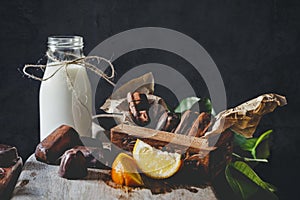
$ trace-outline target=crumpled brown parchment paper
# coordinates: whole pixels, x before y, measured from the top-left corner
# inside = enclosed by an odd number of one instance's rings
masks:
[[[254,99],[248,101],[234,108],[229,109],[221,112],[216,116],[215,121],[210,131],[205,134],[205,138],[213,134],[220,134],[228,128],[230,128],[234,131],[248,138],[252,137],[259,123],[262,116],[268,113],[272,112],[279,106],[283,106],[287,104],[286,97],[277,94],[272,93],[268,94],[264,94]]]
[[[248,138],[252,137],[263,115],[272,112],[279,106],[283,106],[287,104],[286,97],[272,93],[261,95],[238,106],[221,112],[217,114],[213,123],[209,131],[205,135],[204,137],[208,137],[214,134],[220,134],[229,128],[238,133]],[[167,110],[167,106],[162,98],[154,95],[154,78],[151,72],[150,72],[129,81],[117,89],[111,96],[101,107],[101,109],[108,113],[115,114],[121,114],[120,117],[114,117],[117,124],[124,123],[135,125],[130,116],[126,96],[128,92],[138,91],[147,95],[150,105],[150,114],[151,123],[147,128],[154,128],[158,119],[156,119],[162,112]]]

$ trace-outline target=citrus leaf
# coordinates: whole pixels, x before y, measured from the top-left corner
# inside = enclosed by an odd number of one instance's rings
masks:
[[[245,143],[242,145],[241,146],[242,149],[247,151],[251,151],[255,148],[255,144],[256,144],[258,138],[250,138],[252,139],[247,139]]]
[[[241,191],[238,183],[231,173],[230,168],[230,164],[226,166],[225,171],[225,176],[227,181],[234,192],[235,193],[241,195]]]
[[[206,98],[202,98],[200,101],[200,111],[202,112],[206,112],[211,114],[215,116],[216,114],[212,106],[212,104],[210,100],[211,99],[204,97]]]
[[[233,144],[237,146],[239,146],[243,145],[246,141],[247,139],[243,136],[239,134],[232,130],[230,131],[234,132]]]
[[[234,138],[234,145],[240,146],[239,147],[243,150],[248,151],[252,151],[252,150],[255,145],[257,138],[254,138],[248,139],[243,136],[239,134],[235,133]]]
[[[235,133],[234,138],[234,145],[236,145],[240,147],[243,150],[251,152],[251,156],[252,155],[254,159],[259,158],[267,158],[269,155],[270,154],[269,149],[269,143],[265,141],[269,138],[269,136],[272,131],[273,130],[269,130],[261,134],[258,138],[254,138],[248,139],[241,135],[237,133]],[[259,156],[257,156],[257,151],[259,151]],[[260,147],[259,149],[257,148]]]
[[[236,170],[232,164],[230,164],[226,166],[225,171],[225,176],[227,181],[235,194],[238,198],[239,199],[278,199],[278,198],[274,193],[264,189],[251,180],[246,176],[238,170]],[[274,187],[267,183],[266,184],[270,187]]]
[[[269,140],[265,140],[261,142],[256,149],[256,157],[260,159],[265,159],[269,157],[270,155],[270,149]]]
[[[254,183],[245,177],[241,176],[237,171],[233,169],[231,165],[230,164],[226,166],[225,171],[225,176],[227,181],[232,189],[236,195],[243,199],[248,199],[254,195],[257,192],[258,188]]]
[[[251,149],[251,153],[254,159],[255,157],[256,159],[256,149],[259,144],[263,141],[269,138],[270,133],[274,132],[271,130],[269,130],[260,135],[256,141],[254,146],[252,150]]]
[[[184,99],[180,102],[180,103],[176,108],[174,111],[176,113],[182,113],[192,108],[192,106],[196,103],[201,100],[201,98],[195,97],[189,97]]]
[[[233,168],[237,170],[247,177],[249,179],[262,188],[271,192],[275,192],[276,190],[276,188],[270,184],[263,181],[245,162],[240,161],[236,161],[236,162],[230,164]]]

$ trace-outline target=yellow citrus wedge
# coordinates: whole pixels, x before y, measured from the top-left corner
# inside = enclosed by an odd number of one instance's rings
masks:
[[[180,168],[181,166],[181,155],[177,153],[171,153],[163,151],[156,149],[149,145],[138,139],[137,138],[133,151],[133,156],[139,168],[148,176],[155,179],[161,179],[168,178],[175,174]]]
[[[122,185],[131,186],[142,186],[143,184],[142,178],[138,172],[136,163],[134,159],[130,156],[124,153],[120,153],[116,158],[113,163],[112,166],[111,176],[113,181],[118,184]]]

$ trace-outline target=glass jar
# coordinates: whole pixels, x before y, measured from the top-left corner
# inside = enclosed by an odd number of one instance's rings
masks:
[[[40,88],[39,100],[40,118],[40,140],[42,140],[58,127],[63,124],[71,126],[82,136],[91,136],[91,121],[92,99],[91,88],[85,67],[76,63],[68,64],[67,62],[84,56],[83,51],[83,38],[79,36],[54,36],[48,38],[48,52],[47,50],[48,60],[47,65]]]

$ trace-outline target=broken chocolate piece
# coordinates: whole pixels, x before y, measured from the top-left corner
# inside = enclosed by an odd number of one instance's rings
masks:
[[[202,112],[197,118],[194,122],[189,132],[188,133],[189,136],[198,137],[199,137],[203,136],[211,124],[211,115],[208,113]]]
[[[127,95],[127,99],[129,106],[129,111],[133,120],[137,125],[141,126],[145,126],[150,123],[150,120],[148,112],[150,106],[146,95],[145,94],[141,94],[137,92],[134,92],[133,94],[129,92]]]
[[[188,135],[194,122],[197,118],[199,114],[198,112],[193,112],[190,110],[188,110],[182,115],[181,120],[179,124],[175,130],[174,133],[186,135]]]
[[[55,130],[40,143],[39,144],[36,148],[35,155],[37,160],[50,164],[58,164],[58,158],[63,155],[63,153],[67,150],[76,146],[81,146],[83,145],[81,141],[78,133],[71,127],[66,125],[61,126]]]
[[[18,158],[17,149],[14,147],[8,145],[2,144],[0,144],[0,167],[9,167],[15,164]]]
[[[203,112],[200,114],[197,112],[193,112],[189,110],[187,110],[182,116],[181,122],[180,123],[177,127],[175,131],[175,133],[180,134],[182,134],[194,137],[199,137],[203,136],[211,124],[211,115],[208,113]]]
[[[18,156],[18,153],[16,148],[8,145],[0,144],[0,161],[1,165],[0,170],[0,199],[3,200],[9,200],[12,193],[18,178],[21,172],[23,164],[22,159],[22,158]]]
[[[177,114],[169,112],[166,112],[162,114],[158,121],[157,125],[155,129],[158,130],[170,132],[174,132],[176,128],[180,121],[180,120]]]
[[[86,160],[83,154],[80,150],[70,149],[65,152],[61,161],[59,169],[59,176],[69,179],[78,179],[87,176],[87,171]]]

